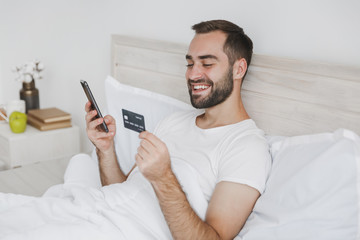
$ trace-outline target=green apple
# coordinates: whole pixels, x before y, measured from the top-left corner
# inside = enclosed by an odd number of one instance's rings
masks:
[[[9,118],[9,122],[10,128],[11,129],[13,133],[21,133],[25,131],[27,124],[27,115],[24,113],[16,111],[15,111],[13,112],[12,112]]]

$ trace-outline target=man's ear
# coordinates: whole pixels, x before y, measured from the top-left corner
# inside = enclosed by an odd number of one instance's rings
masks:
[[[247,70],[247,63],[245,59],[243,58],[236,60],[233,66],[233,77],[235,81],[239,80],[240,81],[242,80]]]

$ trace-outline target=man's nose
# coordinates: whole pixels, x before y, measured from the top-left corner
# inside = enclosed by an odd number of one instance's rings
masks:
[[[190,69],[188,69],[188,78],[192,80],[198,80],[203,78],[203,73],[200,68],[195,65]]]

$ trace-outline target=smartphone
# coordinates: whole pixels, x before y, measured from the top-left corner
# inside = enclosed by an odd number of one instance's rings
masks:
[[[80,80],[80,82],[86,95],[88,99],[91,103],[91,109],[97,111],[97,116],[96,114],[95,119],[99,118],[103,118],[103,117],[99,108],[91,91],[89,86],[87,82],[83,80]],[[104,120],[103,123],[100,125],[99,125],[102,130],[106,132],[109,132],[108,128]]]

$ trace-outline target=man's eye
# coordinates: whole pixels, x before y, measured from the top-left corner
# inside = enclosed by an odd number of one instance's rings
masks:
[[[187,64],[186,67],[189,68],[193,66],[195,64]]]
[[[214,64],[203,64],[204,67],[210,67]]]

